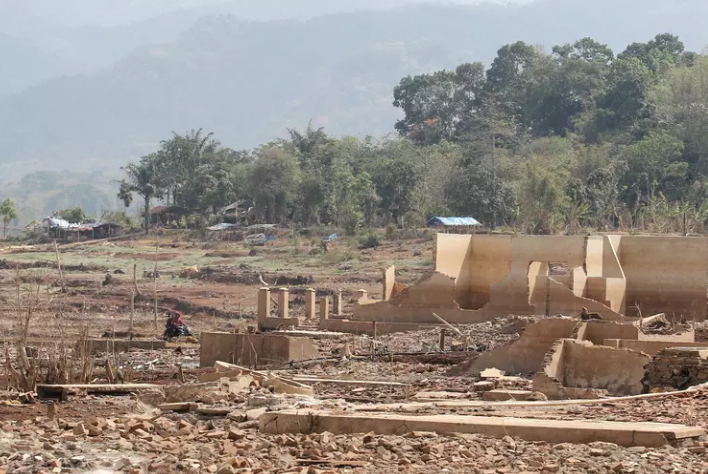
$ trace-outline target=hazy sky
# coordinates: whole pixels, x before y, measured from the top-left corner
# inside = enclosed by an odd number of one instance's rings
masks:
[[[104,26],[122,24],[148,19],[168,13],[188,9],[194,9],[206,13],[234,13],[253,18],[268,19],[286,16],[307,17],[343,11],[349,11],[368,8],[387,7],[415,3],[450,4],[478,4],[481,0],[0,0],[0,17],[4,16],[6,21],[41,21],[48,24],[63,25],[87,25]],[[485,0],[491,3],[527,3],[534,0]]]

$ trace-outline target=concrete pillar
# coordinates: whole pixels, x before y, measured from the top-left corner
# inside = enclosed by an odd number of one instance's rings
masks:
[[[283,319],[288,318],[289,314],[289,290],[286,288],[280,288],[278,295],[278,317],[283,318]]]
[[[270,306],[271,300],[270,289],[266,287],[259,289],[258,300],[258,320],[261,321],[267,319],[270,315]]]
[[[307,319],[314,319],[316,314],[316,291],[312,288],[307,288],[305,295],[305,314]]]
[[[335,315],[340,316],[343,314],[343,299],[342,292],[343,291],[339,290],[333,294],[333,311]]]
[[[368,300],[368,291],[363,289],[361,289],[357,291],[358,295],[358,302],[361,303],[364,301]]]
[[[321,320],[325,320],[329,319],[329,298],[328,296],[324,296],[319,299],[320,313],[320,318]]]

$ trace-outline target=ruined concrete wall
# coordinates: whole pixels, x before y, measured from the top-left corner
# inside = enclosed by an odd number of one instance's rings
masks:
[[[596,321],[582,322],[582,326],[578,334],[577,340],[588,341],[596,345],[603,345],[605,340],[612,339],[637,339],[639,332],[638,328],[632,324],[621,324],[612,322]]]
[[[374,332],[374,327],[371,321],[359,321],[344,319],[329,319],[320,321],[319,329],[334,332],[341,332],[373,336]],[[431,328],[440,326],[431,323],[429,326],[423,324],[399,322],[400,323],[384,322],[376,322],[376,335],[422,330],[427,327]]]
[[[109,339],[87,339],[83,341],[86,351],[93,354],[104,352],[108,353],[127,352],[131,349],[150,350],[158,350],[166,348],[166,341],[133,340],[117,339],[113,340]],[[77,351],[82,341],[78,341],[76,347]]]
[[[548,292],[548,281],[549,267],[547,263],[543,262],[532,262],[529,266],[528,276],[529,286],[529,303],[534,309],[534,314],[546,315],[546,308]]]
[[[643,389],[642,380],[644,376],[644,367],[651,358],[645,354],[624,349],[615,349],[603,346],[594,346],[590,343],[571,340],[563,340],[561,373],[556,374],[555,378],[567,387],[605,389],[614,394],[621,395],[634,395],[642,393]]]
[[[654,355],[660,352],[661,350],[678,346],[687,347],[694,347],[699,348],[706,347],[708,343],[704,342],[683,342],[661,341],[654,340],[652,341],[630,340],[606,339],[602,344],[609,347],[627,349],[642,352],[650,355]]]
[[[622,236],[619,254],[620,263],[627,279],[626,304],[628,315],[635,311],[631,307],[639,303],[643,316],[664,312],[669,317],[682,315],[689,319],[705,320],[706,312],[706,287],[708,283],[706,272],[708,265],[707,240],[702,238],[664,237],[646,237]]]
[[[216,361],[220,361],[248,366],[262,366],[283,364],[291,361],[306,360],[320,357],[319,351],[315,347],[309,338],[262,334],[202,333],[200,337],[200,367],[212,367]]]
[[[471,243],[472,239],[472,235],[444,234],[437,234],[435,237],[435,250],[433,253],[434,270],[454,278],[456,283],[455,296],[455,300],[462,308],[472,308],[472,294],[471,290],[472,272],[472,248]]]
[[[695,332],[693,329],[689,329],[684,332],[679,334],[665,335],[645,334],[640,331],[637,339],[641,341],[655,341],[662,342],[685,343],[691,343],[695,342]]]
[[[383,282],[382,280],[383,287],[382,292],[384,301],[387,301],[391,299],[394,290],[395,280],[395,266],[391,266],[383,272]]]
[[[602,236],[591,236],[587,238],[586,247],[586,259],[585,266],[588,277],[603,277],[603,264],[604,244],[604,240]]]
[[[489,368],[496,368],[511,374],[520,374],[538,372],[543,368],[546,355],[558,339],[569,338],[578,322],[567,319],[543,319],[529,326],[519,338],[507,345],[493,349],[482,354],[469,365],[469,372],[475,374]]]
[[[406,289],[392,298],[391,303],[397,306],[404,306],[436,309],[437,308],[446,308],[459,309],[459,305],[454,301],[455,289],[455,280],[448,276],[437,272],[426,275],[415,285]]]
[[[585,237],[527,236],[515,236],[512,240],[512,265],[509,274],[500,281],[492,286],[489,308],[506,311],[510,314],[541,314],[545,312],[537,311],[529,302],[531,295],[529,289],[529,270],[532,262],[566,262],[570,268],[582,267],[585,259]]]
[[[461,288],[457,295],[458,301],[468,303],[460,305],[466,309],[480,309],[489,303],[491,296],[491,286],[503,279],[511,271],[512,259],[512,236],[475,235],[471,240],[471,258],[466,263],[470,273],[470,284],[468,288]],[[460,286],[464,287],[464,280]],[[466,295],[469,290],[470,294]]]
[[[579,399],[591,399],[598,398],[603,394],[601,390],[583,388],[565,387],[558,379],[562,379],[565,370],[563,352],[564,340],[559,340],[554,344],[545,357],[543,370],[535,375],[532,382],[533,390],[544,394],[550,400]]]
[[[432,314],[437,314],[451,324],[472,324],[490,321],[502,315],[495,311],[479,310],[461,310],[456,308],[426,307],[410,306],[406,305],[398,306],[390,302],[378,302],[373,304],[355,305],[353,321],[372,321],[398,323],[441,324]]]
[[[608,307],[594,300],[578,297],[566,286],[557,282],[551,277],[548,284],[549,286],[549,295],[547,300],[549,304],[548,314],[553,315],[560,314],[570,316],[579,314],[584,306],[591,312],[595,312],[601,315],[605,319],[611,321],[625,319],[622,315],[613,311]],[[542,315],[543,301],[531,301],[537,308],[536,314]]]

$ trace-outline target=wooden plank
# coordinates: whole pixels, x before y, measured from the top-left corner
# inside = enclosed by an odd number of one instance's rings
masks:
[[[315,459],[298,459],[296,463],[303,465],[328,465],[332,467],[364,467],[371,464],[371,463],[364,461],[357,461],[337,460]]]
[[[89,393],[111,392],[116,393],[129,393],[133,391],[156,389],[164,388],[164,386],[153,384],[79,384],[53,385],[39,384],[36,389],[49,393],[59,393],[65,390],[85,391]]]
[[[378,381],[355,380],[337,379],[327,379],[312,377],[305,377],[298,376],[287,379],[299,382],[310,384],[319,383],[341,385],[359,385],[407,387],[411,385],[398,382]]]
[[[259,416],[259,429],[261,433],[272,434],[326,432],[335,434],[374,433],[382,435],[401,435],[414,431],[436,432],[441,434],[472,433],[499,438],[507,436],[516,437],[528,441],[539,441],[551,443],[566,443],[585,444],[593,442],[607,442],[625,446],[636,446],[659,447],[670,443],[674,440],[704,436],[705,431],[698,427],[657,423],[630,423],[582,420],[575,421],[448,415],[421,416],[394,414],[344,414],[325,411],[302,410],[288,410],[279,412],[269,412]]]
[[[37,386],[37,397],[42,398],[51,396],[55,396],[74,391],[76,392],[83,391],[87,393],[129,393],[138,392],[142,390],[153,390],[163,388],[165,385],[143,384],[115,384],[105,385],[97,384],[93,385],[89,384],[61,385],[43,385],[41,384]]]
[[[170,412],[168,411],[181,412],[192,411],[197,408],[197,403],[192,403],[187,402],[185,403],[175,403],[163,404],[158,407],[162,412]]]

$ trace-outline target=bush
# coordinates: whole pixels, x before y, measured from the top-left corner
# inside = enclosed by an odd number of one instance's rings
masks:
[[[334,265],[353,260],[355,259],[354,255],[351,251],[347,250],[335,250],[327,253],[322,253],[322,260],[326,263],[330,265]]]
[[[368,249],[375,248],[380,246],[380,240],[378,234],[372,233],[360,239],[360,249]]]
[[[386,237],[388,240],[392,240],[395,236],[397,229],[393,224],[390,224],[386,226],[385,233]]]

